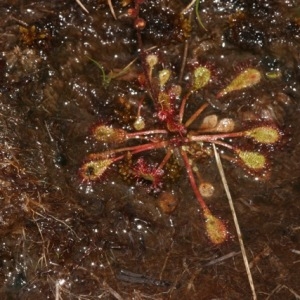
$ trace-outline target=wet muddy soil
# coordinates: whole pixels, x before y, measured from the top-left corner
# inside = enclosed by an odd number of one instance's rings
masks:
[[[136,27],[140,28],[128,14],[134,14],[134,1],[82,0],[83,8],[75,0],[64,1],[2,0],[0,6],[0,204],[0,299],[253,299],[226,194],[213,156],[195,157],[201,164],[201,177],[213,185],[214,195],[206,199],[207,207],[225,222],[229,236],[223,244],[215,245],[208,239],[203,218],[181,159],[176,155],[171,159],[168,174],[158,190],[149,189],[149,179],[145,174],[143,183],[127,173],[130,157],[125,157],[125,163],[112,165],[99,180],[91,182],[79,175],[82,165],[89,154],[110,149],[111,145],[96,142],[90,135],[96,123],[131,130],[139,107],[147,128],[159,129],[158,115],[145,87],[141,57],[144,52],[157,54],[161,65],[172,70],[173,80],[184,88],[189,88],[192,67],[201,64],[213,70],[208,88],[193,94],[185,112],[190,117],[199,105],[197,101],[209,104],[200,120],[209,115],[233,119],[236,124],[276,124],[283,137],[268,154],[268,176],[248,173],[224,153],[223,158],[224,169],[234,202],[258,299],[300,299],[300,162],[300,6],[298,1],[288,0],[223,1],[213,0],[197,1],[188,7],[189,1],[141,1],[139,15],[146,24],[140,32],[144,49],[140,49]],[[256,68],[262,75],[262,80],[258,85],[220,97],[215,96],[218,90],[231,82],[235,75],[247,68]],[[162,157],[160,151],[154,151],[143,156],[159,163]],[[200,26],[197,11],[205,28]]]

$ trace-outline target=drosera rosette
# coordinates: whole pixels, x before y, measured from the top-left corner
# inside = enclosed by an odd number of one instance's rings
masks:
[[[148,190],[157,193],[163,190],[163,184],[166,174],[165,166],[174,152],[182,158],[191,186],[201,208],[208,238],[213,244],[218,245],[227,240],[228,234],[224,221],[213,214],[206,204],[204,199],[199,190],[201,180],[194,178],[198,171],[196,165],[200,157],[210,156],[209,148],[211,143],[229,150],[235,157],[230,161],[239,165],[255,176],[265,174],[268,169],[268,163],[267,154],[261,152],[262,147],[268,148],[279,142],[282,134],[277,127],[272,124],[253,124],[245,129],[237,131],[233,119],[229,118],[220,118],[215,115],[209,115],[202,119],[202,123],[197,131],[189,128],[208,107],[208,103],[202,103],[186,120],[184,116],[188,98],[184,96],[178,108],[173,104],[175,94],[176,100],[182,93],[180,88],[178,92],[174,83],[166,90],[166,85],[169,79],[159,73],[157,75],[161,77],[158,81],[157,107],[158,111],[157,116],[161,123],[161,129],[134,130],[130,132],[110,125],[99,124],[93,128],[92,132],[94,139],[102,143],[112,143],[112,147],[106,151],[89,155],[86,161],[79,171],[85,181],[98,181],[108,169],[118,162],[123,161],[127,156],[131,157],[131,164],[129,164],[126,176],[136,179],[136,183],[146,185]],[[196,68],[191,91],[184,95],[191,94],[197,88],[203,87],[209,82],[208,78],[196,78],[200,76],[208,77],[208,70]],[[147,161],[147,151],[159,151],[166,152],[163,160],[159,163]],[[135,139],[136,143],[127,145],[128,141]],[[160,116],[161,112],[165,112],[165,117]],[[249,143],[253,148],[247,148]],[[247,147],[243,147],[245,140]],[[137,154],[143,155],[135,158]]]
[[[200,175],[202,160],[209,161],[213,155],[213,144],[217,147],[222,155],[227,156],[230,162],[240,166],[250,174],[256,177],[265,177],[269,170],[269,154],[281,140],[282,132],[273,124],[260,123],[250,124],[240,129],[233,118],[225,116],[220,117],[214,109],[211,114],[211,108],[202,92],[207,90],[217,98],[221,98],[234,92],[243,93],[246,98],[248,89],[260,83],[262,76],[258,68],[254,67],[247,67],[238,73],[226,87],[216,92],[214,81],[214,72],[209,63],[197,63],[193,61],[187,75],[184,80],[178,80],[173,68],[163,61],[157,50],[154,54],[144,49],[141,32],[147,24],[140,24],[139,7],[144,1],[134,1],[134,7],[135,13],[133,17],[137,36],[141,74],[138,81],[142,86],[139,90],[143,95],[136,100],[137,112],[132,112],[132,118],[128,118],[128,124],[117,124],[119,116],[110,124],[98,123],[91,129],[94,140],[106,146],[105,151],[89,154],[81,167],[79,171],[83,181],[90,182],[101,182],[108,169],[115,168],[123,178],[133,180],[138,185],[145,186],[148,191],[156,194],[165,192],[164,183],[175,174],[168,176],[169,171],[168,166],[172,160],[181,167],[179,171],[181,176],[185,173],[192,190],[200,206],[207,236],[214,245],[220,245],[228,239],[228,233],[225,222],[213,213],[213,209],[206,204],[206,199],[213,191],[213,187],[206,185],[207,190],[203,190],[203,183],[208,182]],[[143,103],[148,103],[153,102],[147,109],[152,111],[145,116],[141,108]]]
[[[208,150],[211,144],[215,144],[220,148],[224,148],[231,152],[235,157],[230,161],[237,164],[254,176],[264,176],[269,168],[267,156],[261,149],[272,147],[279,142],[282,133],[274,124],[252,124],[242,130],[237,130],[233,118],[220,118],[216,115],[208,115],[203,119],[198,130],[191,130],[190,127],[208,107],[208,103],[202,103],[188,118],[184,117],[186,105],[190,95],[198,89],[205,87],[209,82],[210,72],[201,66],[195,69],[190,90],[182,96],[182,87],[178,88],[176,84],[168,84],[171,74],[164,69],[156,74],[160,79],[151,81],[158,83],[154,90],[158,91],[156,101],[157,116],[161,124],[160,128],[141,130],[134,128],[129,132],[111,125],[99,124],[93,127],[92,134],[95,140],[104,144],[111,144],[108,150],[98,153],[90,154],[79,171],[84,181],[100,181],[106,171],[117,163],[129,157],[131,162],[127,167],[126,176],[135,179],[137,183],[147,187],[147,190],[157,193],[163,191],[163,185],[166,174],[165,166],[175,151],[182,159],[192,188],[202,210],[207,235],[210,241],[217,246],[227,240],[228,234],[224,221],[213,214],[206,204],[204,199],[199,190],[202,181],[194,179],[198,169],[196,165],[200,157],[210,156],[212,154]],[[163,160],[159,163],[148,161],[146,153],[150,151],[159,151],[166,152]],[[175,106],[175,100],[181,100],[180,106]],[[134,139],[135,143],[126,144]],[[242,147],[245,141],[247,147]],[[137,154],[144,155],[135,158]],[[152,69],[151,77],[155,73]],[[251,149],[247,145],[253,145]]]

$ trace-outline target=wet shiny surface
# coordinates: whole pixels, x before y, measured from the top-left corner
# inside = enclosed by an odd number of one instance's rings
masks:
[[[180,173],[175,181],[169,180],[160,196],[148,193],[146,187],[124,179],[115,167],[110,169],[100,182],[90,183],[83,182],[77,173],[86,155],[110,147],[96,142],[90,138],[91,127],[98,122],[109,122],[125,129],[133,119],[132,114],[144,92],[137,84],[137,73],[141,66],[138,60],[127,77],[112,81],[106,88],[102,83],[102,73],[90,59],[100,62],[106,71],[119,71],[138,56],[136,36],[130,19],[126,16],[127,8],[112,0],[118,19],[114,21],[106,1],[82,1],[90,13],[86,14],[75,1],[5,1],[0,4],[0,138],[1,142],[0,195],[0,263],[1,299],[54,299],[58,294],[63,299],[149,299],[250,299],[251,295],[226,197],[213,159],[204,160],[201,176],[214,185],[213,196],[206,199],[210,208],[226,220],[231,238],[223,245],[218,247],[211,245],[205,234],[199,208],[184,172]],[[206,93],[198,96],[211,104],[210,114],[215,113],[224,118],[235,118],[241,123],[255,121],[274,122],[285,132],[283,144],[272,153],[272,175],[267,181],[251,177],[242,170],[224,162],[224,167],[234,199],[259,299],[294,299],[290,289],[299,294],[299,272],[297,266],[299,260],[300,242],[299,224],[300,164],[299,104],[300,100],[300,13],[296,1],[220,1],[213,0],[200,3],[200,14],[208,32],[202,31],[192,13],[192,29],[188,41],[187,70],[195,61],[208,62],[213,66],[216,79]],[[188,5],[187,1],[153,1],[142,4],[141,15],[145,17],[147,25],[142,35],[146,48],[155,46],[159,49],[165,66],[172,66],[175,80],[179,80],[184,41],[178,13]],[[213,90],[219,90],[228,84],[239,70],[252,65],[258,66],[265,76],[259,87],[225,97],[221,100],[214,97]],[[142,110],[147,125],[156,125],[151,102],[147,100]],[[191,101],[187,112],[191,114],[198,104]],[[123,98],[129,99],[130,106],[124,104]],[[183,75],[184,82],[188,82],[188,75]],[[214,261],[227,255],[228,259]]]

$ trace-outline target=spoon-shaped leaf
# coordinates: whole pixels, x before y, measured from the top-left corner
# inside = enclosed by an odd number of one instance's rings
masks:
[[[124,140],[126,137],[126,133],[124,130],[120,129],[116,129],[112,127],[104,125],[97,125],[93,130],[93,135],[95,139],[101,142],[116,142],[116,143],[124,141]]]
[[[104,160],[99,160],[91,161],[84,163],[80,169],[79,172],[82,177],[84,181],[93,181],[98,180],[102,176],[109,166],[113,163],[113,159],[102,159]]]
[[[261,74],[258,69],[252,68],[247,68],[242,72],[235,78],[233,80],[229,85],[220,92],[219,92],[217,96],[218,98],[223,96],[233,91],[238,90],[244,89],[252,86],[260,82],[261,78]]]
[[[207,85],[211,77],[211,72],[207,67],[203,66],[200,66],[196,68],[193,73],[193,90],[198,90]]]
[[[218,218],[213,215],[212,214],[208,208],[206,208],[203,213],[204,214],[206,231],[209,238],[212,243],[216,245],[221,244],[227,240],[228,234],[227,229],[224,223]]]
[[[252,138],[256,141],[260,143],[267,144],[273,144],[277,142],[280,138],[280,134],[278,130],[274,127],[268,126],[261,126],[246,131],[246,136],[248,136]]]
[[[238,150],[237,153],[239,157],[247,168],[248,168],[255,171],[263,170],[265,168],[266,164],[266,160],[265,156],[257,152],[251,151],[244,151]]]
[[[171,71],[167,69],[164,69],[159,72],[159,83],[161,88],[165,86],[165,85],[168,81],[171,75]]]

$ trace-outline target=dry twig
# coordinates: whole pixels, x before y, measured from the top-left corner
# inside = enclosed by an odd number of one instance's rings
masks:
[[[233,257],[240,254],[242,252],[238,251],[240,252],[233,251],[233,252],[227,254],[221,257],[219,257],[210,261],[204,265],[204,267],[209,266],[216,264]]]
[[[287,289],[290,292],[296,297],[294,298],[300,300],[300,295],[296,293],[293,289],[290,288],[285,285],[282,285],[280,284],[276,286],[276,287],[266,299],[266,300],[271,299],[271,297],[283,289]]]
[[[231,211],[233,218],[237,234],[245,266],[248,278],[249,283],[251,288],[253,300],[257,300],[257,297],[253,280],[249,265],[248,259],[246,253],[245,247],[243,242],[242,235],[239,225],[232,198],[227,181],[225,175],[220,156],[216,149],[215,144],[213,144],[213,148],[218,170],[220,174],[222,181],[228,200]]]
[[[107,0],[107,3],[110,9],[111,13],[115,20],[117,19],[114,9],[113,4],[112,6],[112,1],[111,0]]]
[[[77,4],[87,13],[89,14],[89,12],[86,8],[81,2],[80,0],[76,0]]]

